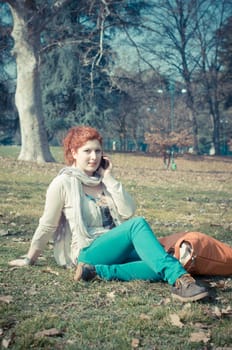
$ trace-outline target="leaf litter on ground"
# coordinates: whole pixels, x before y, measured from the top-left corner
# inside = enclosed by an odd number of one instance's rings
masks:
[[[125,350],[133,348],[165,350],[170,348],[174,350],[201,349],[208,347],[214,349],[229,349],[232,342],[231,325],[231,295],[232,285],[231,278],[202,277],[211,291],[216,290],[215,294],[206,301],[190,304],[174,303],[170,297],[170,287],[163,283],[152,283],[136,281],[127,283],[119,282],[99,282],[74,284],[71,271],[67,271],[57,268],[52,257],[52,247],[44,252],[37,266],[21,270],[8,268],[8,261],[24,255],[42,212],[46,188],[51,179],[56,175],[63,164],[36,165],[0,158],[0,179],[2,186],[0,201],[1,208],[0,219],[0,242],[1,246],[0,267],[1,274],[0,287],[3,300],[0,304],[0,336],[4,348],[20,348],[26,344],[27,348],[46,349],[75,349],[112,350],[118,348]],[[197,160],[177,158],[178,170],[174,172],[164,170],[161,158],[147,156],[112,154],[115,176],[120,179],[135,198],[138,206],[138,214],[146,217],[158,236],[185,230],[200,230],[228,243],[232,244],[232,190],[231,186],[232,162],[208,157]],[[8,191],[15,200],[7,201]]]

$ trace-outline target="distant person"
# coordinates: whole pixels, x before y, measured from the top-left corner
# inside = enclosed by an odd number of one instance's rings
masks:
[[[63,142],[65,159],[68,166],[62,169],[48,187],[44,211],[33,237],[26,259],[18,259],[10,262],[10,266],[20,266],[33,265],[45,247],[49,240],[54,239],[54,253],[58,265],[75,267],[74,281],[84,280],[89,281],[97,277],[106,280],[117,280],[126,281],[137,280],[164,281],[169,283],[172,287],[172,297],[184,302],[200,300],[209,294],[203,286],[199,286],[176,258],[166,252],[155,236],[149,225],[143,217],[132,217],[135,211],[135,203],[119,181],[112,176],[112,163],[108,156],[103,155],[102,138],[97,130],[88,126],[76,126],[69,130]]]
[[[171,160],[171,154],[170,150],[169,150],[165,148],[163,151],[163,162],[166,169],[169,169],[170,164]]]
[[[116,141],[113,141],[112,146],[112,150],[115,151],[116,151]]]

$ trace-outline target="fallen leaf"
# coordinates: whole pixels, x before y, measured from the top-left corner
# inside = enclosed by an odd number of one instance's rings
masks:
[[[8,338],[4,338],[2,341],[2,348],[7,349],[9,348],[11,341],[12,340]]]
[[[55,328],[50,328],[52,329],[48,329],[41,331],[37,332],[35,335],[36,338],[40,338],[54,336],[62,336],[63,334],[63,332]]]
[[[115,299],[115,291],[111,291],[113,292],[108,292],[106,295],[107,298],[113,300]]]
[[[2,341],[2,348],[7,349],[9,348],[12,343],[15,336],[15,335],[13,332],[10,337],[3,338]]]
[[[229,305],[226,309],[222,309],[221,311],[223,315],[227,315],[232,316],[232,307],[230,306]]]
[[[163,299],[160,303],[160,305],[166,305],[170,303],[171,302],[171,298],[167,297]]]
[[[55,271],[48,267],[44,269],[43,268],[42,272],[53,274],[57,276],[59,275],[59,272]]]
[[[208,329],[209,327],[209,326],[199,322],[195,322],[197,323],[194,323],[194,328],[200,329],[204,330],[202,329]]]
[[[117,292],[121,294],[126,294],[126,296],[129,292],[128,288],[124,287],[121,287],[117,289]]]
[[[214,316],[215,314],[218,317],[228,316],[232,316],[232,308],[229,306],[226,308],[219,309],[219,307],[215,306],[212,312]]]
[[[156,307],[162,305],[166,305],[170,303],[171,301],[172,300],[168,297],[163,299],[162,299],[156,304],[153,306]]]
[[[227,281],[223,280],[218,280],[220,281],[216,281],[210,282],[211,287],[216,288],[214,287],[219,288],[225,289],[224,288],[226,287]]]
[[[142,313],[141,313],[139,317],[141,320],[149,320],[152,318],[146,314]]]
[[[206,343],[210,340],[210,336],[209,333],[206,333],[202,331],[198,331],[200,332],[195,332],[191,333],[190,338],[190,342],[199,342],[204,341],[202,342]]]
[[[191,308],[192,304],[190,303],[186,303],[185,305],[184,303],[183,309],[185,310],[189,310]]]
[[[20,238],[13,238],[12,241],[15,242],[25,242],[26,241],[25,238],[24,238],[18,237]]]
[[[219,307],[215,306],[213,312],[213,314],[217,316],[217,317],[221,317],[222,315],[221,311],[220,311]]]
[[[180,320],[179,316],[176,314],[170,314],[170,317],[172,325],[176,326],[180,328],[182,328],[184,325]]]
[[[135,338],[133,338],[131,343],[132,349],[138,348],[139,344],[139,339]]]
[[[0,236],[5,236],[9,235],[9,231],[7,229],[6,231],[2,229],[0,231]]]
[[[8,304],[12,302],[13,301],[13,297],[9,295],[4,295],[6,296],[0,296],[0,302],[4,302]]]

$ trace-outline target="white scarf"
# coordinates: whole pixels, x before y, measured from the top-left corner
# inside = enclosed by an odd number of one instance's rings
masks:
[[[61,169],[58,175],[66,174],[67,175],[71,177],[71,186],[73,205],[74,215],[76,222],[76,227],[79,227],[79,232],[81,236],[86,238],[87,237],[91,238],[92,237],[88,234],[83,218],[81,208],[81,199],[83,191],[82,184],[92,187],[96,186],[100,184],[102,180],[102,177],[96,172],[93,176],[89,176],[82,171],[78,168],[70,167],[66,167],[62,169]]]
[[[76,227],[78,230],[78,243],[75,236],[74,241],[72,235],[69,229],[67,229],[67,223],[64,214],[61,215],[60,221],[54,236],[54,255],[56,260],[59,265],[64,266],[71,266],[76,264],[76,259],[79,253],[80,249],[88,245],[90,241],[94,238],[88,234],[83,218],[82,213],[82,205],[81,201],[84,195],[82,184],[85,184],[89,186],[96,186],[102,181],[102,177],[97,173],[94,174],[94,176],[88,176],[78,168],[70,167],[65,167],[59,172],[58,176],[64,174],[70,176],[71,183],[72,199],[73,208]],[[118,216],[117,209],[110,195],[105,187],[103,187],[104,194],[106,195],[106,199],[109,206],[116,216]],[[120,223],[119,216],[117,222]]]

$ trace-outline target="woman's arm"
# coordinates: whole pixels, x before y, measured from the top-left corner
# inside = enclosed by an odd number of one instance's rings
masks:
[[[118,213],[121,217],[123,219],[127,219],[134,215],[136,208],[135,202],[131,196],[126,191],[121,183],[113,177],[112,173],[113,165],[111,161],[108,156],[104,156],[104,157],[108,162],[108,166],[105,170],[101,167],[100,166],[99,172],[102,177],[102,181],[105,186],[107,190],[110,194],[116,206]]]
[[[26,258],[13,260],[9,262],[9,266],[16,266],[20,267],[34,264],[50,239],[52,239],[55,232],[57,228],[64,204],[64,199],[65,197],[64,192],[64,188],[60,177],[56,177],[49,186],[47,192],[46,196],[45,205],[42,217],[40,219],[39,224],[33,236],[29,250]]]
[[[109,174],[103,178],[103,182],[108,192],[110,193],[117,208],[118,213],[123,219],[127,219],[132,216],[134,215],[136,208],[135,202],[131,196],[129,194],[124,188],[122,184],[111,175]]]

